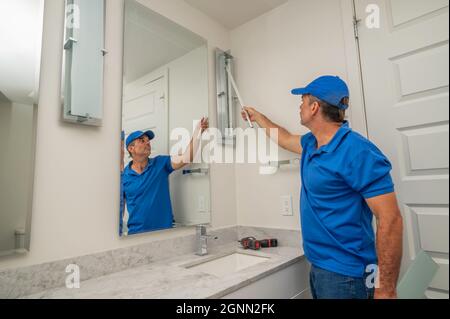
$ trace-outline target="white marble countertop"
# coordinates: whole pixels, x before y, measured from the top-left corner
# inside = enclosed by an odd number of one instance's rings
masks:
[[[220,298],[280,270],[293,264],[303,258],[302,248],[282,247],[262,249],[258,251],[251,251],[238,248],[236,244],[231,244],[212,249],[207,256],[201,257],[192,254],[174,257],[160,262],[155,262],[104,276],[82,281],[79,289],[58,288],[27,296],[28,299],[136,299],[193,299]],[[192,264],[213,259],[233,253],[237,252],[264,257],[268,257],[267,261],[252,266],[235,273],[221,277],[214,276],[186,266]]]

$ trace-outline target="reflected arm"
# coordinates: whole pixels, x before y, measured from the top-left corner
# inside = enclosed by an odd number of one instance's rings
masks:
[[[194,131],[193,136],[185,152],[181,155],[172,156],[171,159],[172,168],[175,170],[178,170],[192,163],[194,159],[194,155],[198,152],[199,147],[201,144],[201,138],[203,133],[209,126],[208,119],[203,118],[197,126]]]

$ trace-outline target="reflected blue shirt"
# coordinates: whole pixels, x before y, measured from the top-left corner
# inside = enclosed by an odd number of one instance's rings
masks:
[[[150,231],[172,228],[173,222],[173,217],[169,186],[169,176],[174,170],[172,167],[170,156],[160,156],[149,159],[148,165],[140,175],[131,168],[132,163],[129,163],[122,174],[122,189],[127,208],[129,215],[128,224],[128,234],[135,234]]]
[[[300,203],[301,211],[301,220],[304,252],[309,261],[317,267],[333,272],[348,276],[362,278],[368,265],[377,264],[377,260],[374,231],[372,225],[373,215],[365,199],[394,192],[394,186],[390,173],[392,167],[389,161],[374,144],[349,128],[349,123],[345,122],[338,131],[330,143],[317,149],[317,140],[310,132],[301,138],[301,144],[303,148],[301,167],[301,178],[302,182]]]

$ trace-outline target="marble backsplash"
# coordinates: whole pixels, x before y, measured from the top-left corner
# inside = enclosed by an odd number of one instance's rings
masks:
[[[239,239],[247,237],[254,237],[259,240],[277,238],[279,246],[292,247],[302,247],[302,243],[301,234],[299,230],[293,230],[277,229],[257,227],[241,226],[237,226],[237,234]]]
[[[104,252],[36,265],[19,268],[0,270],[0,299],[14,299],[41,292],[53,288],[64,287],[67,276],[66,267],[71,264],[79,265],[80,271],[80,280],[82,281],[118,272],[168,258],[179,255],[194,253],[196,249],[195,234],[192,234],[148,243]],[[298,231],[239,226],[213,230],[209,233],[218,239],[209,241],[208,245],[212,250],[215,246],[220,246],[234,242],[238,243],[238,239],[249,236],[253,236],[259,239],[272,238],[278,238],[280,246],[300,247],[300,232]]]

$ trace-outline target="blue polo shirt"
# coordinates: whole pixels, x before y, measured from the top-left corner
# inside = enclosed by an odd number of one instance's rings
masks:
[[[174,170],[171,164],[171,160],[170,156],[160,156],[149,159],[148,165],[140,175],[131,168],[131,163],[125,168],[122,174],[122,188],[124,199],[125,199],[129,215],[128,224],[128,234],[135,234],[150,231],[172,228],[173,224],[173,217],[169,187],[169,176]]]
[[[310,133],[301,138],[301,144],[303,148],[301,167],[301,221],[304,251],[307,258],[315,266],[326,270],[348,276],[359,278],[363,278],[367,264],[377,264],[377,260],[374,231],[372,226],[373,214],[367,204],[366,199],[394,192],[394,187],[390,174],[392,167],[389,161],[374,144],[349,128],[349,123],[345,122],[338,131],[330,143],[317,149],[317,142],[315,137]]]

